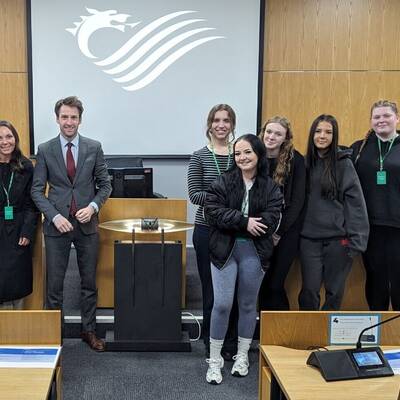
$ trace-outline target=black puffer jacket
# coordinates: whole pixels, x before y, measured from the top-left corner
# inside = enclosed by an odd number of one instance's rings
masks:
[[[245,217],[241,211],[242,204],[245,193],[245,187],[243,183],[241,198],[235,199],[232,195],[227,186],[227,180],[232,172],[231,170],[216,179],[211,185],[207,191],[205,206],[205,217],[210,226],[210,240],[209,244],[210,256],[212,263],[219,269],[223,268],[231,253],[237,236],[251,238],[253,241],[262,265],[263,269],[267,269],[269,265],[269,260],[273,251],[273,245],[271,235],[275,232],[279,225],[283,198],[280,188],[269,177],[266,183],[267,190],[263,189],[265,200],[263,206],[256,206],[255,193],[259,190],[260,184],[259,180],[264,178],[257,178],[249,192],[249,217],[262,217],[261,222],[268,227],[267,232],[258,237],[250,235],[247,230],[248,217]]]

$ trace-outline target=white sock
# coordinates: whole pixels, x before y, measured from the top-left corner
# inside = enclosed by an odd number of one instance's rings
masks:
[[[210,338],[210,359],[212,359],[219,360],[221,357],[221,352],[224,341],[223,339],[221,340]]]
[[[238,345],[237,354],[239,354],[240,353],[245,355],[248,356],[248,351],[249,351],[252,340],[252,338],[244,338],[239,336],[238,339]]]

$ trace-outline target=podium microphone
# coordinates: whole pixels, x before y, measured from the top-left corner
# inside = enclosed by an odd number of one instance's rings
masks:
[[[360,332],[356,346],[356,349],[361,349],[362,347],[361,338],[362,340],[362,335],[367,331],[371,329],[379,326],[396,319],[399,318],[400,318],[400,314],[393,317],[387,319],[371,326],[367,327]]]

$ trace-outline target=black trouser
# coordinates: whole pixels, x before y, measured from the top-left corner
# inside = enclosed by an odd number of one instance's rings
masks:
[[[391,301],[393,310],[400,311],[400,228],[396,228],[384,226],[371,225],[368,246],[363,258],[367,278],[365,291],[367,300],[370,310],[377,311],[388,310]]]
[[[291,266],[298,252],[299,240],[299,236],[301,227],[301,223],[295,223],[281,238],[278,244],[274,249],[273,255],[271,259],[270,267],[265,275],[262,285],[259,292],[259,306],[260,310],[289,310],[289,302],[285,288],[285,281]]]
[[[214,301],[211,271],[211,263],[209,253],[209,229],[207,226],[196,224],[193,233],[193,243],[196,253],[197,265],[202,287],[203,311],[203,324],[202,329],[204,342],[208,347],[209,343],[211,313]],[[237,343],[237,333],[238,311],[236,292],[231,311],[227,334],[226,334],[224,346],[226,348],[235,348]]]
[[[302,277],[302,288],[299,297],[299,306],[301,310],[319,310],[320,304],[320,289],[323,282],[325,289],[325,302],[321,310],[339,310],[343,296],[346,279],[350,271],[353,259],[348,254],[348,248],[343,244],[341,239],[323,240],[311,240],[304,238],[300,238],[300,254]]]

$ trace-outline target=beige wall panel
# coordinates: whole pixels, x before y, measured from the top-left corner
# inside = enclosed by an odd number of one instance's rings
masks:
[[[5,119],[11,121],[19,133],[21,144],[21,148],[25,155],[29,156],[29,133],[28,110],[28,88],[27,73],[0,73],[0,86],[1,90],[0,103],[0,119]]]
[[[276,114],[286,115],[291,121],[294,129],[295,145],[301,152],[305,153],[309,128],[314,118],[322,113],[330,113],[338,118],[340,129],[340,143],[347,145],[362,137],[369,128],[369,112],[372,103],[381,98],[385,98],[400,102],[400,72],[271,72],[266,72],[264,76],[263,105],[262,121]]]
[[[0,0],[0,72],[27,72],[27,62],[26,51],[27,47],[26,42],[26,17],[25,0]]]
[[[266,10],[265,49],[264,70],[269,71],[328,70],[399,70],[400,44],[400,2],[396,0],[268,0]]]
[[[302,5],[302,1],[292,2],[289,13],[288,10],[287,1],[267,1],[265,17],[265,31],[264,64],[264,69],[271,70],[287,69],[287,66],[290,65],[297,69],[301,64],[301,51],[292,51],[292,48],[300,49],[304,41],[302,29],[302,24],[298,22],[302,17],[303,12]]]
[[[17,310],[8,311],[0,310],[0,344],[4,345],[13,344],[52,345],[61,345],[61,311],[57,310],[25,311],[15,311]]]
[[[269,311],[261,313],[260,344],[266,344],[283,346],[300,349],[305,349],[309,346],[325,346],[329,344],[328,330],[329,328],[329,315],[333,312],[323,311],[308,311],[296,312]],[[400,328],[400,320],[398,319],[390,323],[381,326],[380,345],[394,346],[398,346],[398,332]],[[386,320],[398,314],[392,312],[380,312],[381,320]],[[366,316],[370,313],[366,311]]]
[[[400,69],[400,0],[386,0],[383,7],[379,11],[382,16],[383,14],[383,24],[380,30],[374,34],[379,38],[380,38],[382,49],[381,69],[396,70]]]

